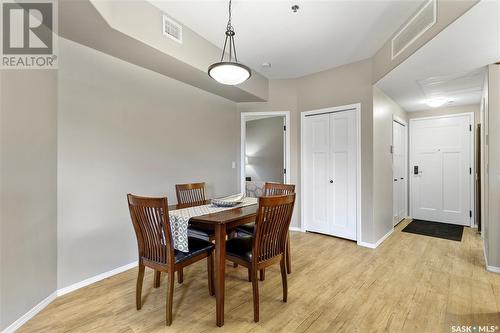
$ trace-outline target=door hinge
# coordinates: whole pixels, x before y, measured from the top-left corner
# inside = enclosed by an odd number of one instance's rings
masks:
[[[286,174],[286,169],[287,168],[283,169],[283,173]]]
[[[472,131],[472,125],[470,123],[469,128],[469,130]]]
[[[469,174],[472,174],[472,170],[473,169],[469,168]]]
[[[286,130],[286,125],[283,126],[284,130],[285,132]]]
[[[472,212],[473,211],[469,210],[469,215],[471,219],[472,217]]]

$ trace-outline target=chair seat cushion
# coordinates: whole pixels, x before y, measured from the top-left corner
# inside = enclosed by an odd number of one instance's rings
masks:
[[[189,252],[185,252],[174,250],[175,259],[175,263],[179,263],[192,258],[203,253],[212,251],[214,248],[214,244],[212,243],[198,238],[188,237],[188,244]]]
[[[252,246],[253,236],[241,236],[243,237],[232,238],[226,242],[226,253],[233,256],[238,257],[249,262],[253,261],[252,260]]]
[[[213,229],[206,229],[193,226],[189,226],[188,229],[188,236],[191,237],[202,239],[208,241],[215,236],[214,231]]]
[[[255,223],[250,223],[248,224],[242,225],[237,227],[236,229],[238,232],[242,232],[247,234],[250,235],[254,235]]]

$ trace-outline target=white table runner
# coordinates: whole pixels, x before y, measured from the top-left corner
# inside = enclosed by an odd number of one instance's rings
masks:
[[[218,212],[232,209],[251,205],[259,203],[257,198],[244,197],[242,204],[232,207],[218,207],[211,204],[191,207],[169,211],[169,215],[172,235],[174,245],[174,249],[184,252],[189,252],[188,245],[188,226],[190,218]]]

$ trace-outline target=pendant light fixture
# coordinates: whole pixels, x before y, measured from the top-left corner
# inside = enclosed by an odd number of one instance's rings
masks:
[[[212,64],[208,69],[208,75],[221,84],[230,85],[235,85],[245,82],[251,75],[251,70],[246,66],[238,62],[234,40],[234,36],[235,34],[234,29],[231,23],[232,15],[232,10],[231,8],[232,0],[229,0],[229,17],[225,34],[225,41],[220,62]],[[223,60],[226,53],[226,46],[229,46],[229,56],[226,62]]]

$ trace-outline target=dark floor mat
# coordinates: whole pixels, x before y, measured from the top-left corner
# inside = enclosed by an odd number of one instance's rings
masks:
[[[402,231],[405,232],[417,234],[434,237],[457,241],[461,241],[463,233],[463,226],[459,225],[450,224],[444,223],[419,220],[415,219],[407,225]]]

